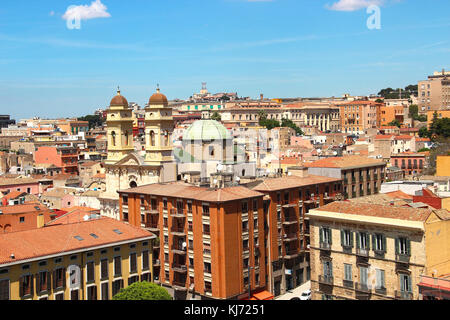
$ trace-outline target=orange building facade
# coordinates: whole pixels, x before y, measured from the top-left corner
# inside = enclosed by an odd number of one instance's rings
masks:
[[[354,101],[348,103],[339,105],[340,110],[341,128],[342,132],[346,133],[361,134],[366,130],[372,128],[380,127],[381,108],[383,105],[382,103],[378,103],[371,101]]]
[[[78,173],[78,149],[73,147],[39,147],[35,153],[34,157],[37,164],[52,164],[62,169],[63,173]]]
[[[121,220],[133,225],[147,229],[159,237],[159,244],[154,245],[153,258],[153,267],[154,281],[172,290],[176,299],[186,299],[193,295],[198,295],[205,299],[241,299],[247,297],[249,290],[253,293],[266,289],[265,242],[264,231],[263,194],[243,187],[231,187],[219,189],[212,189],[177,183],[170,184],[156,184],[120,191],[120,210]]]
[[[265,232],[266,240],[269,244],[266,249],[266,254],[269,262],[267,266],[268,281],[267,288],[274,296],[278,296],[301,285],[310,279],[309,238],[310,231],[309,219],[304,216],[310,210],[331,202],[338,198],[342,191],[342,179],[308,175],[304,177],[291,176],[265,180],[260,184],[253,188],[253,190],[266,194],[264,208],[267,228]]]

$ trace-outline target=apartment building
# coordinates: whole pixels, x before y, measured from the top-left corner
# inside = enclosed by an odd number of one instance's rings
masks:
[[[317,176],[289,176],[264,180],[251,187],[254,190],[265,194],[264,200],[265,234],[267,246],[265,247],[267,259],[267,288],[274,296],[278,296],[301,285],[310,279],[309,250],[310,241],[309,237],[310,231],[309,220],[305,215],[310,209],[318,207],[335,200],[342,191],[341,179]]]
[[[404,152],[396,154],[392,154],[391,157],[390,163],[396,167],[400,168],[404,171],[406,175],[410,176],[411,175],[421,174],[426,167],[427,162],[426,161],[426,153]]]
[[[369,195],[378,193],[381,187],[381,184],[385,181],[386,163],[381,160],[358,155],[326,158],[313,162],[304,164],[308,169],[309,174],[341,179],[343,180],[343,186],[342,193],[346,199]]]
[[[154,184],[118,191],[120,196],[120,219],[134,226],[144,228],[153,232],[159,237],[159,245],[155,245],[153,253],[154,258],[153,265],[154,281],[168,288],[176,299],[187,299],[195,295],[205,299],[237,299],[248,296],[248,291],[253,292],[266,289],[266,281],[263,194],[241,186],[218,188],[199,187],[185,183],[169,183],[167,184]]]
[[[312,295],[314,300],[342,299],[347,300],[416,300],[420,298],[418,285],[423,275],[428,276],[434,273],[444,274],[450,270],[449,255],[448,228],[450,224],[450,215],[446,212],[386,205],[345,202],[335,202],[320,208],[312,210],[306,215],[310,218],[311,241],[311,277]]]
[[[17,232],[39,228],[41,222],[43,223],[47,223],[56,218],[56,213],[52,210],[43,205],[38,202],[31,202],[23,203],[25,199],[25,194],[19,204],[0,206],[0,234],[5,233]]]
[[[405,119],[408,117],[408,113],[409,111],[408,106],[404,105],[381,105],[380,108],[380,125],[383,126],[388,126],[392,121],[396,120],[403,124]]]
[[[418,98],[419,114],[426,114],[430,111],[446,110],[450,109],[450,72],[443,70],[440,72],[436,72],[432,75],[428,76],[428,80],[420,81],[418,83]]]
[[[152,281],[152,246],[155,236],[147,231],[133,227],[118,221],[108,218],[91,217],[88,221],[82,221],[75,223],[57,223],[56,219],[52,224],[38,229],[12,233],[0,234],[0,241],[5,249],[0,252],[0,300],[109,300],[122,289],[138,281]]]
[[[47,146],[42,147],[38,147],[34,155],[35,162],[38,164],[52,164],[63,169],[63,173],[78,173],[78,148],[74,147],[59,146],[55,147]]]
[[[380,126],[380,109],[383,104],[370,101],[362,100],[364,101],[354,101],[339,105],[340,111],[340,115],[341,123],[340,125],[342,132],[354,134],[358,135],[363,134],[367,129],[375,128]]]

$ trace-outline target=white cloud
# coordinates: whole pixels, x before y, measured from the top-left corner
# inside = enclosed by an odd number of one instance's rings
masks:
[[[384,0],[339,0],[339,1],[332,4],[331,6],[329,5],[326,6],[327,9],[337,11],[354,11],[367,8],[368,7],[372,5],[382,5],[384,2]]]
[[[85,20],[99,18],[107,18],[112,16],[107,12],[107,7],[99,0],[94,0],[90,5],[70,6],[65,13],[62,18],[65,20],[75,20],[73,19]]]

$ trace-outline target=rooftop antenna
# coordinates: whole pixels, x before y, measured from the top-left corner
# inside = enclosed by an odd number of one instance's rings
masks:
[[[120,95],[120,86],[118,86],[117,89],[117,94]]]
[[[159,82],[157,85],[157,91],[159,94],[160,91]]]

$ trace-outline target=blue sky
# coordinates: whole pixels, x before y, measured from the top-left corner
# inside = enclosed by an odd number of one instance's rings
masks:
[[[17,119],[34,116],[49,117],[65,117],[89,114],[99,107],[107,106],[118,85],[128,100],[144,105],[155,89],[157,82],[169,99],[185,98],[200,90],[201,82],[207,82],[210,92],[236,91],[241,96],[259,97],[260,92],[267,97],[285,97],[340,96],[344,93],[359,95],[375,93],[386,87],[403,87],[421,80],[434,71],[444,68],[450,69],[450,2],[446,0],[287,0],[258,1],[238,0],[101,0],[106,17],[81,20],[81,29],[69,29],[63,17],[70,5],[91,5],[92,0],[43,0],[37,1],[1,0],[0,8],[0,114],[10,114]],[[369,15],[364,7],[372,1],[381,6],[381,30],[368,30],[366,23]],[[362,5],[355,7],[340,7],[351,11],[336,10],[338,2]]]

